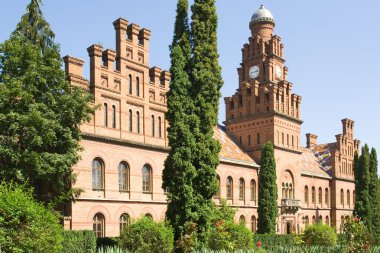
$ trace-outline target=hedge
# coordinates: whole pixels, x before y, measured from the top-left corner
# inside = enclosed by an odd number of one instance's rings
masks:
[[[102,238],[97,238],[96,241],[96,247],[99,248],[109,247],[113,247],[118,245],[118,240],[119,242],[120,237],[104,237]]]
[[[96,252],[96,240],[94,232],[91,230],[72,230],[70,231],[64,231],[63,252],[64,253],[91,253]]]
[[[255,234],[253,235],[254,241],[254,243],[261,242],[262,247],[267,248],[267,246],[275,247],[278,246],[293,246],[294,244],[294,236],[291,234],[283,234],[285,235],[277,234]]]

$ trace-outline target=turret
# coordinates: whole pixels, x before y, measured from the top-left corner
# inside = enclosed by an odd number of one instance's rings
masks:
[[[275,25],[275,21],[273,16],[271,12],[262,5],[261,5],[259,9],[254,13],[251,19],[249,26],[251,30],[253,38],[254,37],[258,35],[264,42],[265,42],[270,40],[272,36]]]

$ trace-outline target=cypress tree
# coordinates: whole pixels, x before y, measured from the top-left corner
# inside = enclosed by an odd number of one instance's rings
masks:
[[[378,173],[378,168],[377,153],[375,148],[371,148],[370,159],[370,182],[369,189],[371,204],[372,222],[374,237],[379,239],[380,235],[380,187]]]
[[[261,165],[259,175],[259,182],[258,207],[258,228],[257,233],[262,234],[275,234],[276,228],[278,209],[277,199],[278,197],[277,187],[276,164],[274,154],[273,145],[270,141],[262,146],[261,161]]]
[[[362,218],[365,222],[370,230],[372,229],[372,225],[370,197],[369,189],[371,180],[370,175],[370,160],[369,149],[367,145],[362,148],[360,158],[355,160],[354,168],[356,172],[355,178],[356,184],[355,186],[356,190],[356,197],[355,214]]]
[[[168,108],[166,115],[169,124],[168,135],[169,145],[171,149],[164,165],[163,176],[163,189],[169,189],[168,196],[168,206],[166,216],[168,220],[174,229],[175,241],[182,235],[185,223],[191,221],[196,223],[194,192],[192,184],[196,174],[196,170],[192,163],[193,150],[195,149],[195,141],[191,129],[191,124],[197,120],[191,114],[193,107],[192,100],[189,95],[189,90],[191,85],[188,73],[189,68],[190,52],[188,13],[188,0],[179,0],[177,4],[177,13],[175,25],[173,41],[170,47],[171,51],[171,66],[170,70],[171,76],[170,89],[167,94]]]
[[[192,129],[196,142],[196,148],[193,157],[193,164],[197,170],[196,176],[193,182],[193,186],[196,193],[196,197],[198,220],[197,221],[200,245],[205,245],[207,239],[207,235],[211,224],[212,212],[214,209],[214,204],[211,198],[217,193],[218,189],[216,174],[216,169],[219,163],[219,153],[221,148],[219,142],[213,138],[213,128],[217,125],[218,107],[220,95],[220,89],[222,85],[221,69],[218,62],[217,41],[217,18],[215,0],[195,0],[191,8],[192,12],[191,37],[192,49],[191,72],[191,81],[192,85],[191,94],[194,104],[194,113],[198,120],[198,124]]]
[[[9,39],[0,45],[0,122],[0,179],[18,182],[26,182],[35,189],[37,199],[47,202],[53,201],[56,203],[73,198],[81,191],[70,188],[75,177],[72,172],[72,166],[79,162],[80,140],[80,131],[79,127],[85,120],[89,120],[93,111],[89,106],[90,96],[78,88],[70,87],[62,67],[62,61],[59,51],[59,46],[52,41],[54,34],[45,20],[39,7],[40,1],[32,0],[29,5],[26,13]]]

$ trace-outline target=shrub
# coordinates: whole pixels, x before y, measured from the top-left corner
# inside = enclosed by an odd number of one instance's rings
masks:
[[[187,222],[186,224],[185,222],[185,234],[181,235],[181,236],[176,242],[176,249],[183,253],[188,253],[192,252],[196,249],[197,243],[197,228],[195,223],[191,222]]]
[[[40,203],[35,201],[33,198],[32,190],[16,184],[2,182],[0,185],[0,240],[1,250],[5,252],[47,252],[52,253],[62,251],[63,229],[59,222],[58,217],[50,210]]]
[[[211,231],[209,239],[209,248],[212,250],[224,250],[232,252],[236,250],[242,250],[249,249],[253,247],[253,243],[252,234],[246,227],[244,224],[236,224],[229,221],[225,222],[221,220],[214,224],[214,228]]]
[[[255,243],[260,242],[261,242],[262,247],[267,248],[268,248],[268,246],[274,247],[272,246],[293,246],[294,244],[294,235],[290,234],[282,234],[284,235],[276,234],[255,234],[253,235],[254,241]]]
[[[147,217],[143,217],[138,220],[132,223],[126,227],[121,236],[119,242],[119,246],[124,249],[137,253],[143,253],[147,252],[154,253],[170,253],[173,251],[173,247],[174,241],[172,228],[168,225],[161,222],[154,222],[151,218]]]
[[[344,230],[345,237],[348,250],[349,253],[357,253],[366,252],[369,250],[371,241],[371,236],[367,228],[361,220],[357,217],[354,218],[349,216],[346,216],[343,230]]]
[[[62,253],[91,253],[96,251],[96,240],[94,232],[90,230],[81,230],[76,231],[74,230],[72,231],[64,231],[63,249]]]
[[[118,237],[104,237],[102,238],[96,238],[96,248],[105,247],[113,247],[118,245],[118,241],[121,239]]]
[[[319,223],[308,226],[304,231],[304,233],[302,237],[304,242],[308,245],[327,246],[333,246],[337,245],[337,242],[338,238],[336,233],[335,230],[328,225],[320,223]]]

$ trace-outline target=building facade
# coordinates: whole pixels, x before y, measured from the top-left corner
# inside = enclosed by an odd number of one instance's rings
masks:
[[[274,144],[279,194],[278,203],[279,212],[277,226],[277,233],[300,232],[309,224],[321,221],[340,230],[344,214],[352,214],[355,201],[353,170],[353,153],[358,150],[360,142],[354,139],[354,121],[347,119],[342,120],[343,130],[341,134],[336,135],[336,141],[328,144],[317,144],[317,135],[307,133],[307,144],[305,148],[300,144],[301,124],[301,96],[292,93],[293,84],[287,80],[288,69],[285,65],[284,48],[280,37],[274,34],[275,21],[270,11],[261,6],[253,15],[250,24],[251,35],[242,49],[242,63],[238,69],[239,83],[235,94],[225,98],[226,114],[225,125],[214,127],[214,137],[223,144],[217,174],[221,189],[214,198],[217,204],[223,199],[238,210],[235,217],[236,221],[244,221],[252,231],[256,232],[257,214],[258,177],[261,145],[269,141]],[[164,219],[167,203],[166,192],[161,187],[164,162],[168,153],[166,110],[166,93],[169,89],[170,73],[149,65],[149,49],[150,31],[120,18],[113,23],[116,34],[116,51],[110,49],[104,50],[99,44],[88,47],[90,62],[90,81],[83,77],[83,61],[70,56],[64,57],[66,74],[71,85],[81,87],[93,95],[93,105],[99,106],[92,119],[81,126],[83,139],[80,144],[84,147],[81,160],[73,169],[78,179],[72,187],[81,188],[83,192],[74,202],[66,204],[64,224],[66,229],[93,229],[99,237],[108,236],[118,236],[129,220],[145,215],[157,220]]]

